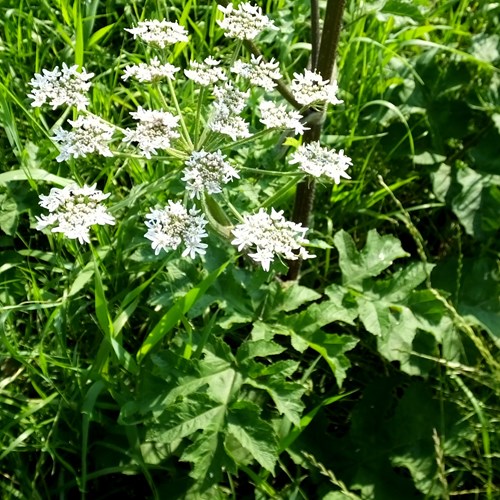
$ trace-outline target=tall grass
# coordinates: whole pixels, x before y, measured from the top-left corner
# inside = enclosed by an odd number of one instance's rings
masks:
[[[344,150],[353,159],[352,180],[338,185],[318,182],[309,235],[316,258],[303,263],[299,282],[283,283],[287,264],[278,262],[267,274],[211,232],[207,256],[195,262],[176,252],[155,256],[145,238],[143,221],[149,207],[186,196],[178,174],[183,162],[166,154],[149,161],[137,155],[79,158],[60,163],[51,136],[73,112],[32,108],[27,95],[32,74],[63,63],[78,64],[95,73],[90,109],[109,122],[125,127],[137,106],[176,109],[167,88],[122,83],[123,67],[149,57],[123,29],[145,19],[177,20],[190,31],[190,43],[174,45],[167,61],[182,68],[209,55],[230,61],[235,48],[218,27],[216,2],[28,1],[0,7],[0,230],[0,497],[5,498],[249,498],[495,498],[498,494],[498,426],[500,303],[498,272],[499,140],[498,4],[486,2],[346,2],[335,70],[344,104],[328,108],[321,135],[322,144]],[[222,145],[246,178],[203,208],[219,219],[235,220],[235,214],[273,206],[291,216],[299,176],[286,176],[286,157],[297,144],[276,132],[251,143]],[[39,196],[72,180],[111,192],[109,207],[119,224],[96,229],[89,246],[35,229]],[[271,0],[259,3],[280,27],[280,33],[264,33],[256,44],[267,58],[276,57],[287,83],[306,66],[311,54],[310,3]],[[175,97],[184,116],[197,117],[194,84],[176,84]],[[246,118],[257,128],[255,110],[260,94],[252,93]],[[185,124],[192,137],[202,132],[193,119]]]

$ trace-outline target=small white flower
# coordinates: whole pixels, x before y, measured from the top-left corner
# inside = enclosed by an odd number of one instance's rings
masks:
[[[250,92],[243,92],[233,86],[232,82],[227,82],[222,86],[216,86],[214,89],[214,94],[216,98],[213,104],[213,112],[209,120],[207,125],[210,130],[230,136],[234,140],[251,136],[247,122],[241,117],[237,115],[243,111]]]
[[[146,43],[163,49],[168,45],[180,42],[188,42],[187,30],[176,22],[169,22],[165,20],[146,20],[138,23],[137,27],[131,28],[125,28],[125,30],[131,33],[135,39],[138,37]]]
[[[303,134],[305,130],[308,130],[301,121],[303,117],[298,111],[288,111],[284,104],[280,104],[278,105],[270,101],[262,101],[259,105],[259,109],[261,117],[260,122],[264,124],[267,128],[271,128],[290,129],[294,130],[295,134]]]
[[[185,75],[190,79],[202,86],[207,86],[218,82],[228,80],[223,69],[219,67],[220,61],[208,56],[202,64],[195,61],[190,62],[190,69],[184,70]]]
[[[237,225],[232,231],[235,238],[231,243],[238,247],[238,251],[251,247],[255,247],[256,251],[247,255],[260,264],[264,270],[268,272],[270,265],[277,254],[288,260],[306,259],[315,257],[302,246],[309,242],[304,236],[307,229],[298,224],[286,220],[283,215],[283,211],[278,212],[272,209],[270,216],[262,207],[258,213],[251,215],[245,214],[243,223]]]
[[[121,78],[126,81],[128,78],[133,77],[140,82],[151,82],[161,80],[162,78],[175,79],[175,73],[180,69],[168,63],[162,65],[160,61],[156,56],[151,59],[150,64],[143,63],[137,64],[139,65],[126,66],[124,73]]]
[[[52,188],[48,196],[40,195],[40,206],[49,210],[49,215],[36,216],[37,223],[36,230],[42,230],[49,226],[58,224],[50,230],[54,232],[60,232],[70,239],[78,239],[80,243],[90,242],[89,231],[90,226],[97,224],[102,225],[108,224],[115,225],[115,219],[100,202],[108,198],[110,194],[104,194],[99,190],[95,189],[95,185],[79,187],[75,184],[70,184],[62,189]]]
[[[268,62],[264,61],[262,55],[255,57],[252,53],[250,63],[239,60],[235,62],[231,69],[232,72],[249,80],[253,84],[261,87],[268,91],[272,91],[277,85],[274,81],[283,78],[279,70],[279,63],[272,59]]]
[[[180,136],[176,129],[180,118],[161,110],[146,110],[139,106],[138,111],[129,113],[139,122],[135,129],[127,129],[124,131],[125,135],[123,142],[129,143],[137,142],[138,146],[142,153],[146,158],[150,159],[153,154],[157,154],[157,149],[169,149],[172,139],[176,139]]]
[[[193,152],[189,158],[185,163],[186,167],[182,180],[187,184],[186,188],[192,198],[200,198],[201,194],[205,191],[210,194],[220,193],[222,190],[221,185],[229,182],[234,178],[239,178],[238,172],[230,163],[226,161],[226,156],[219,151],[213,152],[207,152],[202,150]]]
[[[150,209],[151,213],[147,215],[145,223],[148,229],[144,236],[151,241],[151,246],[157,256],[162,249],[166,251],[169,249],[176,250],[182,242],[185,248],[181,256],[189,256],[194,259],[198,253],[202,255],[206,253],[207,244],[202,243],[202,239],[208,235],[205,229],[207,222],[204,216],[199,214],[199,210],[192,208],[188,211],[180,202],[174,202],[169,200],[167,206],[163,209]]]
[[[229,136],[234,141],[245,138],[250,137],[249,124],[240,116],[221,113],[216,111],[209,120],[207,125],[210,130]]]
[[[333,180],[336,184],[340,184],[340,177],[350,179],[351,177],[346,172],[347,168],[353,165],[351,158],[345,155],[343,150],[336,151],[335,149],[329,149],[325,147],[321,147],[319,142],[312,142],[312,143],[300,146],[294,154],[289,162],[291,164],[298,164],[299,168],[305,172],[315,177],[325,176]]]
[[[39,107],[47,102],[55,110],[58,106],[65,105],[71,106],[75,105],[78,110],[85,110],[89,103],[89,98],[85,95],[91,87],[90,79],[94,76],[94,73],[87,73],[83,67],[81,72],[77,72],[78,66],[76,65],[68,67],[64,62],[60,71],[58,66],[52,72],[43,68],[42,74],[36,74],[29,84],[33,88],[32,93],[28,94],[29,98],[33,99],[31,107]]]
[[[222,29],[225,30],[225,36],[231,38],[235,38],[243,40],[254,40],[260,33],[266,29],[277,29],[274,24],[267,16],[263,14],[262,10],[259,6],[253,5],[249,2],[239,4],[236,9],[233,4],[229,4],[225,7],[219,5],[218,9],[224,13],[224,19],[217,22]]]
[[[221,113],[229,115],[230,114],[238,114],[242,112],[246,104],[246,101],[249,97],[250,91],[243,92],[237,88],[231,82],[227,82],[222,86],[215,86],[213,92],[216,98],[213,104],[216,109]]]
[[[318,74],[306,69],[303,74],[294,73],[294,79],[291,84],[291,90],[297,102],[303,105],[310,105],[316,102],[326,102],[334,105],[342,103],[343,101],[337,98],[338,86],[336,80],[331,81],[325,80]]]
[[[114,155],[109,148],[109,143],[112,139],[114,128],[97,117],[93,115],[87,115],[85,116],[80,116],[75,120],[67,120],[73,126],[73,130],[67,131],[60,128],[55,131],[55,135],[52,139],[60,144],[60,153],[56,159],[59,163],[71,158],[86,157],[88,154],[97,153],[103,156],[110,157]]]

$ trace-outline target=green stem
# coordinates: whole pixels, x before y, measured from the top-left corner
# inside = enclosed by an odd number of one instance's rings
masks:
[[[202,87],[199,94],[197,105],[196,116],[195,120],[193,138],[194,143],[198,148],[198,142],[199,128],[201,117],[201,112],[203,105],[206,89],[205,87]]]
[[[182,132],[182,136],[187,145],[190,150],[194,150],[194,147],[190,137],[189,132],[179,105],[173,85],[171,80],[167,78],[167,82],[170,92],[173,103],[178,115],[180,119],[181,128]],[[160,95],[164,98],[164,97],[160,90]]]
[[[278,190],[275,194],[270,197],[264,202],[261,205],[261,207],[267,208],[273,205],[281,198],[292,188],[300,181],[300,177],[299,179],[293,178]],[[301,175],[304,176],[304,174]]]

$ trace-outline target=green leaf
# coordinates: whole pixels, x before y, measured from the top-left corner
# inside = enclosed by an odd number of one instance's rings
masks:
[[[197,490],[202,493],[214,485],[220,482],[224,472],[236,472],[236,466],[233,460],[227,455],[224,445],[224,433],[218,423],[211,423],[203,432],[198,434],[192,444],[186,448],[181,457],[181,461],[187,461],[193,463],[193,468],[189,475],[197,481]]]
[[[294,424],[298,426],[304,409],[304,405],[301,400],[305,390],[301,384],[284,381],[283,376],[275,375],[264,381],[258,380],[251,380],[247,381],[248,384],[266,391],[270,396],[274,402],[279,413],[284,415]]]
[[[382,8],[381,12],[398,16],[408,17],[422,24],[425,20],[418,7],[411,3],[398,0],[388,0]]]
[[[286,349],[275,342],[264,340],[258,340],[256,341],[250,341],[244,342],[238,350],[236,356],[239,362],[257,357],[265,357],[274,355],[282,353]]]
[[[159,442],[167,444],[179,439],[190,436],[197,431],[210,427],[214,423],[220,426],[223,424],[226,412],[226,405],[215,403],[207,394],[193,394],[187,400],[166,407],[162,414],[157,418],[156,423],[152,424],[146,431],[146,441]]]
[[[15,200],[11,198],[8,194],[0,194],[0,229],[6,234],[10,236],[14,235],[17,229],[19,214],[17,204]]]
[[[52,174],[44,170],[34,168],[36,169],[22,169],[14,170],[0,174],[0,185],[6,184],[8,182],[26,180],[30,179],[40,181],[45,181],[49,183],[65,186],[69,184],[73,181]]]
[[[229,263],[228,261],[211,273],[195,287],[177,300],[172,308],[169,309],[145,339],[137,354],[137,361],[140,363],[150,350],[170,332],[181,319],[206,292],[225,269]]]
[[[113,29],[115,23],[102,27],[94,33],[92,35],[89,40],[88,44],[88,48],[92,47],[93,45],[98,43],[109,31]]]
[[[372,277],[377,276],[391,265],[395,259],[408,256],[408,254],[402,249],[400,241],[395,237],[388,235],[380,236],[376,230],[369,231],[366,244],[363,250],[360,253],[356,248],[354,242],[349,234],[342,230],[335,234],[334,241],[339,253],[339,262],[343,277],[343,282],[344,286],[350,286],[356,288],[360,288],[363,280]]]
[[[272,473],[278,457],[277,450],[277,440],[272,426],[260,418],[260,408],[255,404],[245,401],[233,405],[228,416],[228,422],[227,433],[236,439],[251,455],[260,465]]]

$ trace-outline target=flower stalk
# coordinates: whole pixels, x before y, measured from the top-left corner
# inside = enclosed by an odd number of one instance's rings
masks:
[[[345,0],[328,0],[325,15],[320,42],[317,36],[317,24],[315,18],[317,10],[315,6],[317,2],[311,2],[313,32],[312,41],[313,46],[312,53],[312,70],[314,70],[325,79],[331,79],[335,63],[340,33],[342,17],[345,6]],[[315,181],[308,179],[297,185],[292,221],[308,225],[314,204]],[[324,119],[314,121],[304,135],[304,144],[319,141]],[[289,264],[289,271],[287,275],[287,280],[297,280],[299,275],[301,266],[301,260],[291,260]],[[306,118],[310,113],[315,111],[311,110],[305,114]],[[314,64],[317,55],[317,65]],[[323,116],[325,112],[324,106],[322,112]]]

